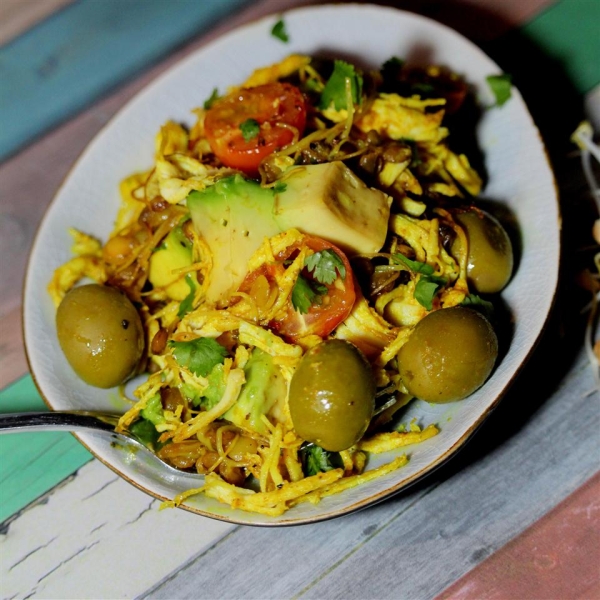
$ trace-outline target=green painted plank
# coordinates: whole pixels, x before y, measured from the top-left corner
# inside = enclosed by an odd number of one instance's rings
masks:
[[[557,61],[564,69],[567,75],[580,93],[585,94],[600,83],[600,0],[562,0],[549,8],[521,28],[521,32],[540,47],[548,55]]]
[[[251,0],[79,0],[53,15],[0,49],[0,113],[2,121],[2,134],[0,138],[0,160],[6,158],[43,133],[93,102],[119,84],[139,75],[141,71],[214,24]]]
[[[38,433],[0,434],[0,523],[55,486],[90,460],[92,456],[69,432],[42,432]],[[0,413],[48,410],[29,375],[20,379],[0,392]]]

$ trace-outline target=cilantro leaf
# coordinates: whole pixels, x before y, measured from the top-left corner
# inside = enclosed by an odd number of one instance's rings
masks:
[[[380,70],[381,75],[385,83],[393,83],[397,81],[398,76],[404,65],[404,61],[396,56],[392,56],[392,57],[385,61],[382,66]]]
[[[421,276],[415,287],[414,294],[415,299],[425,308],[429,311],[431,311],[433,307],[433,300],[438,290],[446,281],[446,280],[440,277],[432,276]]]
[[[394,261],[398,264],[403,264],[409,268],[412,272],[419,273],[426,275],[434,275],[434,268],[429,264],[416,261],[409,259],[401,253],[397,253],[392,256]]]
[[[350,79],[352,101],[356,104],[360,104],[362,96],[363,77],[355,69],[353,65],[341,60],[334,60],[334,69],[323,90],[320,100],[319,106],[322,110],[330,108],[332,104],[336,110],[347,109],[346,94],[346,79]]]
[[[169,345],[173,350],[173,354],[178,364],[181,366],[189,368],[193,373],[199,376],[206,377],[211,371],[215,365],[224,363],[224,358],[228,355],[227,350],[212,338],[197,338],[187,342],[182,342],[170,341]]]
[[[308,77],[304,83],[304,89],[305,89],[311,92],[316,92],[320,93],[324,89],[324,85],[317,79],[313,77]]]
[[[185,280],[191,290],[188,294],[180,304],[177,315],[180,319],[193,309],[193,304],[195,296],[195,292],[197,287],[193,277],[191,273],[189,273],[185,276]]]
[[[325,472],[333,469],[334,467],[332,463],[332,454],[319,446],[311,445],[302,449],[302,456],[305,476],[317,475],[320,472]]]
[[[327,292],[327,288],[317,282],[310,282],[305,278],[300,275],[297,279],[292,292],[292,304],[295,309],[302,314],[308,313],[312,305],[315,304],[319,296],[323,295]]]
[[[338,254],[333,249],[326,249],[315,253],[307,258],[305,262],[305,266],[318,282],[325,284],[331,284],[336,280],[338,272],[343,281],[346,276],[346,269],[342,260]]]
[[[383,64],[381,68],[382,73],[392,71],[396,72],[401,69],[405,65],[405,61],[395,56],[393,56],[386,60]]]
[[[496,99],[496,103],[495,106],[501,106],[506,103],[511,96],[511,89],[512,79],[510,74],[503,74],[499,75],[492,75],[485,78]]]
[[[207,110],[210,109],[215,102],[220,97],[217,88],[213,88],[213,90],[210,97],[205,100],[203,104],[203,108]]]
[[[420,83],[418,82],[411,85],[411,93],[418,95],[425,95],[433,93],[435,89],[433,85],[428,83]]]
[[[417,282],[414,292],[414,298],[424,307],[428,310],[432,310],[432,305],[433,299],[440,288],[447,283],[447,279],[434,275],[434,269],[431,265],[417,261],[412,260],[399,253],[393,255],[393,260],[398,264],[403,264],[409,268],[412,272],[420,274],[419,280]]]
[[[277,181],[273,187],[272,188],[273,192],[276,193],[283,193],[287,188],[287,184],[281,181]]]
[[[284,20],[280,18],[275,24],[271,30],[271,35],[285,43],[289,42],[289,36],[287,32]]]
[[[259,123],[254,119],[250,118],[240,124],[240,128],[243,137],[246,142],[258,136],[260,131],[260,127]]]
[[[474,294],[470,294],[465,297],[465,299],[461,302],[461,306],[467,307],[471,308],[480,312],[489,319],[493,316],[494,311],[494,307],[492,303],[488,301],[483,299],[479,296]]]

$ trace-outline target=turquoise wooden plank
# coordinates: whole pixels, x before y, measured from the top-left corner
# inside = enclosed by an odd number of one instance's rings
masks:
[[[51,489],[90,460],[93,456],[68,432],[43,432],[36,433],[0,434],[0,523]],[[25,376],[0,392],[0,413],[47,410],[30,376]]]
[[[600,2],[596,0],[563,0],[548,8],[520,30],[531,39],[551,57],[555,59],[562,65],[570,79],[580,93],[585,94],[594,88],[600,81]]]
[[[248,0],[79,0],[41,23],[0,49],[0,112],[3,132],[0,137],[0,160],[4,159],[22,147],[128,78],[136,76],[140,71],[199,33],[204,32],[217,21],[246,4]]]

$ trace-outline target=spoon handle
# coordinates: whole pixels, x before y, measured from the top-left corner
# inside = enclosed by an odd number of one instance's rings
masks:
[[[119,419],[119,415],[107,413],[96,413],[84,411],[50,411],[48,412],[39,412],[0,414],[0,433],[10,433],[45,430],[50,431],[64,430],[75,431],[84,429],[91,430],[113,431]]]

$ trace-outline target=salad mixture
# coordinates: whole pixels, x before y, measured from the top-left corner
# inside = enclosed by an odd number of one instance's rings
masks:
[[[280,63],[257,70],[242,85],[221,93],[217,89],[194,113],[197,119],[191,128],[167,121],[156,136],[155,163],[148,171],[133,174],[120,183],[122,202],[112,234],[105,243],[74,229],[74,258],[57,269],[48,289],[57,307],[57,333],[63,352],[76,373],[88,384],[107,388],[121,385],[135,375],[146,374],[117,429],[135,434],[172,466],[205,474],[204,486],[174,498],[173,505],[200,492],[236,508],[276,516],[301,502],[314,502],[404,466],[409,458],[395,451],[385,465],[367,470],[368,456],[422,442],[439,433],[436,425],[398,424],[398,411],[415,397],[432,404],[466,399],[488,379],[497,358],[499,344],[491,322],[492,301],[512,277],[513,257],[509,235],[493,216],[474,205],[483,182],[459,144],[469,87],[461,77],[440,67],[414,68],[393,57],[375,72],[345,62],[292,54]]]

